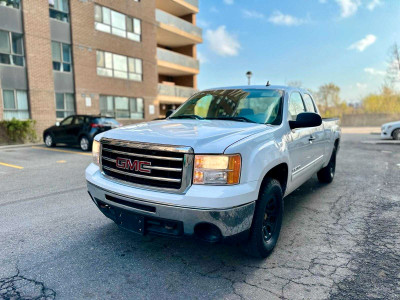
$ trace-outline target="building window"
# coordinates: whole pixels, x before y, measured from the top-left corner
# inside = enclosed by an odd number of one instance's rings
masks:
[[[127,16],[123,14],[110,9],[106,7],[95,5],[95,26],[96,30],[97,30],[109,33],[136,41],[141,42],[141,22],[139,19]]]
[[[135,81],[142,81],[142,60],[137,58],[133,58],[107,52],[101,51],[97,51],[97,74],[101,76],[114,77],[116,78],[127,79]]]
[[[17,33],[9,32],[0,30],[0,64],[7,64],[20,66],[24,66],[24,59],[23,40],[22,35]]]
[[[64,93],[56,93],[55,98],[56,96],[56,117],[59,118],[65,118],[71,115],[75,115],[75,107],[74,94]]]
[[[49,2],[49,10],[50,18],[52,18],[65,22],[69,22],[69,13],[68,0],[48,0]]]
[[[20,8],[20,0],[0,0],[0,6],[5,6],[18,9]]]
[[[4,116],[4,120],[10,120],[14,118],[24,120],[29,118],[28,100],[26,91],[18,90],[3,90],[3,106],[4,110],[3,114]]]
[[[65,44],[58,42],[54,42],[53,40],[52,45],[52,54],[53,66],[53,70],[64,72],[71,72],[71,46],[67,44]]]
[[[100,105],[101,115],[107,116],[120,119],[129,119],[140,120],[144,119],[144,102],[143,98],[134,98],[114,96],[100,96]]]

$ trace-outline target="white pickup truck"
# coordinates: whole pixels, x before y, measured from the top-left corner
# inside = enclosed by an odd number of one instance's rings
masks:
[[[199,92],[186,101],[179,109],[165,119],[123,127],[97,135],[93,144],[93,162],[86,170],[87,185],[90,196],[101,212],[123,228],[142,234],[152,233],[173,236],[194,236],[205,241],[214,242],[225,240],[241,241],[248,253],[260,257],[267,257],[277,243],[283,218],[283,199],[316,173],[320,182],[329,183],[333,180],[341,134],[337,119],[322,120],[310,93],[301,89],[282,86],[247,86],[210,89]]]

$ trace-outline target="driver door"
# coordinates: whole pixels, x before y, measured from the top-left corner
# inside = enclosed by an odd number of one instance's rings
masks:
[[[57,142],[62,143],[67,143],[69,142],[68,131],[72,125],[74,117],[72,116],[67,117],[67,118],[60,122],[60,124],[54,131],[54,135]]]
[[[291,180],[294,186],[299,186],[314,174],[313,163],[314,156],[313,153],[313,144],[311,139],[314,129],[312,128],[298,128],[290,130],[288,148],[290,160],[290,168]],[[289,99],[288,121],[295,121],[299,113],[306,112],[306,109],[302,98],[299,92],[292,92]]]

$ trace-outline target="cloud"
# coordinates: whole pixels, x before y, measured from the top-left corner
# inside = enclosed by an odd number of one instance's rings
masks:
[[[210,12],[213,13],[218,13],[219,11],[215,6],[211,6],[210,8]]]
[[[226,31],[226,26],[220,26],[214,30],[208,29],[205,34],[205,37],[208,42],[210,49],[218,55],[223,56],[237,56],[239,52],[241,46],[237,38],[233,35]]]
[[[210,22],[206,21],[202,19],[197,19],[196,21],[196,25],[203,28],[208,28],[210,26]]]
[[[201,62],[199,63],[204,64],[208,62],[209,61],[207,57],[201,52],[197,52],[197,59]]]
[[[242,12],[244,17],[248,18],[257,19],[261,19],[265,18],[264,14],[261,13],[256,11],[252,10],[243,9]]]
[[[358,9],[361,4],[361,1],[359,0],[336,0],[341,9],[341,17],[344,18],[350,17],[356,13]]]
[[[381,5],[383,4],[381,0],[373,0],[367,5],[367,9],[371,11],[373,11],[376,7]]]
[[[385,76],[386,74],[386,72],[381,70],[377,70],[373,68],[365,68],[364,71],[365,72],[370,74],[373,75]]]
[[[362,89],[366,89],[367,88],[367,84],[362,83],[358,83],[357,81],[356,86],[357,88]]]
[[[364,38],[350,45],[348,49],[351,50],[355,49],[359,51],[360,52],[362,52],[367,48],[376,42],[376,38],[377,39],[375,35],[369,34]]]
[[[306,22],[304,19],[300,19],[290,15],[286,15],[280,12],[281,11],[276,11],[269,17],[268,21],[276,25],[293,26],[297,26],[302,24]]]
[[[228,5],[230,5],[234,4],[234,0],[224,0],[224,3]]]

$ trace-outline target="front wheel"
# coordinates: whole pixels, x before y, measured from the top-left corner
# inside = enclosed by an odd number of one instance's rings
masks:
[[[51,134],[46,134],[46,136],[44,138],[45,145],[48,147],[55,147],[56,145],[53,138]]]
[[[271,254],[278,241],[282,223],[283,215],[283,192],[280,183],[274,179],[269,179],[263,186],[256,204],[250,236],[246,246],[246,252],[252,256],[265,258]]]
[[[90,149],[90,145],[91,147],[89,139],[85,136],[82,136],[80,139],[80,140],[79,144],[82,151],[89,151]]]
[[[331,183],[333,180],[335,175],[336,165],[336,155],[337,151],[335,147],[329,162],[327,166],[321,169],[317,174],[318,180],[322,183]]]
[[[400,129],[396,129],[393,133],[392,135],[394,140],[400,140]]]

